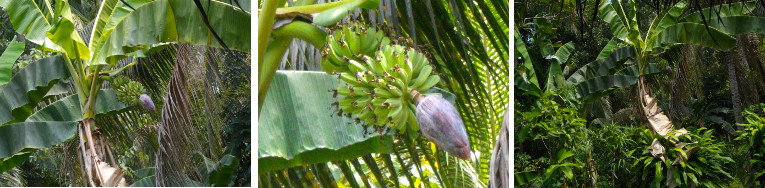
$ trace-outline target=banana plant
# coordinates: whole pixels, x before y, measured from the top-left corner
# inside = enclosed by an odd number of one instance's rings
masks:
[[[57,55],[42,59],[25,67],[11,78],[0,90],[0,133],[4,134],[0,140],[0,172],[17,165],[37,149],[52,146],[74,138],[79,134],[81,161],[87,173],[88,184],[92,186],[125,186],[123,174],[119,167],[110,165],[116,163],[105,139],[92,136],[98,130],[93,118],[109,115],[123,110],[130,106],[141,104],[149,110],[153,110],[153,104],[148,96],[142,95],[143,88],[136,82],[116,75],[133,64],[123,66],[117,62],[129,57],[143,57],[160,50],[172,43],[187,43],[217,47],[225,47],[246,52],[250,50],[249,28],[250,13],[228,4],[214,0],[203,0],[207,10],[222,16],[208,18],[196,5],[180,0],[135,1],[105,0],[100,5],[92,27],[89,39],[84,40],[77,26],[82,22],[66,0],[21,1],[11,0],[0,0],[0,4],[8,13],[16,32],[25,36],[28,41],[37,44],[41,50],[52,52]],[[73,87],[75,94],[59,100],[36,111],[34,109],[55,84],[67,82]],[[115,90],[102,88],[105,82],[111,82]],[[220,40],[209,39],[216,32],[220,35]]]
[[[555,89],[567,87],[561,67],[561,65],[565,65],[569,58],[575,47],[574,42],[569,42],[563,45],[560,45],[557,51],[553,52],[554,46],[550,39],[544,36],[538,36],[535,41],[541,46],[542,50],[541,49],[542,56],[550,61],[550,66],[548,70],[547,81],[540,83],[538,80],[533,64],[532,58],[529,54],[525,44],[516,27],[515,35],[516,55],[522,59],[523,63],[516,70],[516,74],[515,85],[520,89],[527,92],[524,94],[542,97],[545,92]],[[540,18],[539,20],[535,20],[536,29],[544,30],[548,28]]]
[[[655,99],[650,96],[643,81],[645,76],[652,72],[651,59],[674,46],[684,44],[698,45],[726,51],[732,49],[736,43],[736,39],[730,35],[753,33],[765,33],[765,29],[759,26],[765,23],[765,17],[748,16],[757,3],[753,1],[725,4],[702,9],[697,1],[695,4],[700,10],[692,12],[685,11],[689,5],[682,1],[675,4],[672,8],[660,13],[651,23],[645,37],[641,37],[636,14],[637,8],[635,1],[601,1],[598,6],[600,18],[607,22],[612,33],[617,40],[627,46],[614,51],[612,56],[629,61],[634,61],[633,67],[623,71],[638,72],[638,77],[632,76],[593,74],[594,79],[582,82],[585,72],[575,73],[568,81],[581,82],[590,88],[604,88],[623,87],[622,82],[637,82],[639,90],[639,100],[642,106],[640,109],[643,119],[652,119],[649,123],[651,129],[662,135],[666,135],[674,126],[655,104]],[[586,68],[592,71],[609,69],[619,64],[603,62],[600,67],[591,65]],[[589,92],[598,92],[594,89]]]
[[[599,98],[611,93],[614,89],[633,85],[637,82],[638,72],[638,67],[631,58],[635,55],[630,47],[624,47],[616,49],[617,41],[613,40],[606,45],[599,54],[596,60],[585,65],[575,71],[569,71],[567,63],[569,56],[575,49],[574,42],[569,42],[563,45],[552,43],[549,36],[553,31],[545,19],[534,19],[536,35],[533,41],[540,46],[542,57],[550,62],[550,66],[547,72],[547,81],[539,82],[534,69],[532,59],[520,35],[516,30],[516,54],[524,61],[517,70],[515,85],[520,89],[526,91],[526,94],[541,97],[543,93],[553,89],[560,89],[568,87],[576,87],[576,97],[582,99],[584,104],[588,104]],[[646,74],[652,74],[660,72],[656,65],[651,63]],[[557,51],[552,51],[556,46],[560,46]],[[564,70],[561,66],[567,67]]]
[[[360,8],[364,8],[369,9],[378,7],[379,0],[344,0],[333,2],[318,4],[314,4],[316,0],[302,0],[296,1],[295,6],[278,8],[280,6],[284,6],[284,1],[274,0],[264,0],[261,7],[258,19],[258,26],[259,30],[258,37],[258,79],[258,110],[262,105],[271,82],[282,59],[292,39],[301,39],[320,49],[325,47],[327,33],[319,27],[333,25],[348,15],[350,11]],[[279,24],[274,25],[278,20]]]
[[[598,85],[597,88],[624,87],[617,83],[635,80],[637,81],[640,118],[644,121],[650,130],[659,135],[661,139],[667,139],[676,146],[685,144],[670,138],[689,133],[685,129],[675,130],[671,121],[657,105],[657,100],[651,96],[644,81],[645,76],[650,73],[650,62],[653,58],[674,46],[686,44],[703,46],[725,51],[730,50],[736,46],[736,40],[732,35],[752,33],[765,33],[765,28],[761,27],[765,22],[765,17],[748,16],[756,5],[756,1],[743,2],[719,5],[702,9],[699,2],[692,2],[698,10],[692,12],[686,11],[689,4],[683,1],[677,2],[669,9],[659,13],[651,23],[648,30],[642,36],[638,26],[637,15],[637,6],[635,1],[601,1],[598,7],[600,18],[607,22],[612,33],[617,40],[628,46],[618,53],[620,57],[629,58],[638,66],[630,71],[638,74],[637,78],[612,75],[602,76],[593,81],[593,85]],[[674,179],[668,178],[667,185],[671,187],[677,185]],[[664,150],[662,144],[652,144],[652,146]],[[668,169],[672,173],[672,167]]]

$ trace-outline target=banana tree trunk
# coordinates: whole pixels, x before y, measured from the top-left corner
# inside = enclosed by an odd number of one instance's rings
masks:
[[[650,96],[649,91],[644,82],[645,75],[641,75],[638,82],[638,89],[640,106],[639,110],[641,113],[641,118],[651,130],[663,136],[664,136],[673,130],[673,125],[668,116],[667,117],[658,105],[658,100]]]
[[[81,168],[86,171],[87,181],[90,186],[124,187],[126,186],[126,184],[123,171],[119,168],[107,141],[97,128],[94,130],[90,128],[95,126],[95,120],[91,118],[84,119],[78,130],[80,141],[80,150]]]
[[[638,90],[640,107],[639,109],[641,118],[653,132],[658,134],[668,140],[677,147],[683,148],[685,146],[690,144],[688,143],[682,143],[676,140],[666,137],[670,132],[674,130],[674,126],[669,118],[658,105],[658,100],[650,96],[650,92],[647,86],[644,82],[644,75],[641,75],[638,81]],[[651,144],[651,154],[656,157],[666,162],[665,153],[666,152],[665,147],[661,145],[658,139],[654,139],[653,144]],[[677,183],[672,176],[674,170],[672,166],[676,166],[676,163],[672,163],[667,170],[666,186],[672,188],[677,187]],[[688,134],[688,131],[682,128],[673,135],[678,136],[685,134]],[[685,151],[690,155],[694,152]],[[692,151],[698,149],[690,149]]]

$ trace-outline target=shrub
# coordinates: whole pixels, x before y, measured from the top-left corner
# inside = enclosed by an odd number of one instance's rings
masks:
[[[759,112],[765,111],[765,104],[761,104],[757,105],[753,105],[744,111],[747,124],[738,124],[744,127],[744,131],[736,131],[740,134],[736,139],[736,140],[745,142],[740,149],[740,153],[749,153],[751,160],[749,160],[752,170],[753,180],[749,182],[750,184],[756,182],[761,185],[765,182],[765,164],[765,141],[765,118],[755,113],[755,110],[763,109]]]
[[[715,139],[713,135],[714,131],[703,128],[696,129],[690,128],[689,133],[676,137],[672,136],[674,132],[670,133],[666,138],[656,134],[647,129],[640,130],[635,137],[639,147],[631,152],[638,159],[633,165],[633,170],[640,175],[642,182],[650,182],[650,185],[643,185],[654,187],[663,187],[674,183],[680,187],[720,187],[722,183],[727,182],[722,180],[733,178],[729,173],[731,164],[735,162],[723,151],[726,143]],[[663,152],[655,156],[650,151],[658,149],[650,147],[655,139],[664,147]],[[674,143],[669,140],[675,140]],[[641,154],[634,154],[637,152]]]

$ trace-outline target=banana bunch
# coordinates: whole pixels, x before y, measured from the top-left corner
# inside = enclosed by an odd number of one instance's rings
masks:
[[[349,60],[362,61],[362,56],[372,56],[379,50],[380,46],[387,46],[391,41],[386,37],[385,37],[383,32],[378,31],[371,27],[367,28],[355,21],[350,27],[344,27],[333,35],[328,35],[328,44],[322,53],[323,57],[321,61],[321,65],[323,70],[331,75],[334,72],[349,72],[348,66]]]
[[[139,83],[129,79],[125,76],[120,76],[113,79],[113,88],[115,88],[118,93],[117,95],[119,100],[124,103],[130,105],[135,105],[139,104],[139,98],[145,91],[144,87]]]
[[[415,99],[439,82],[440,78],[436,75],[431,75],[433,69],[424,55],[413,49],[397,45],[388,45],[390,40],[377,34],[373,36],[369,33],[381,33],[369,28],[366,32],[362,30],[344,29],[339,33],[343,36],[349,36],[338,40],[333,37],[329,38],[330,43],[328,53],[322,61],[332,66],[323,66],[327,72],[338,76],[346,84],[337,88],[336,92],[341,96],[338,102],[341,114],[356,115],[356,123],[368,126],[373,126],[379,130],[383,128],[392,128],[401,131],[418,131],[419,127],[415,116],[416,106]],[[362,36],[363,41],[368,40],[367,36],[380,41],[380,47],[371,42],[369,46],[364,45],[356,46],[352,44],[359,41],[356,36]],[[343,43],[348,43],[350,48],[343,47]],[[338,56],[348,54],[352,56]],[[349,50],[355,48],[359,51]]]

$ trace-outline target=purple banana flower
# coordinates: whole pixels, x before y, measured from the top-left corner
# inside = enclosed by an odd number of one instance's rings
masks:
[[[470,160],[471,155],[470,150],[470,145],[463,122],[460,115],[452,104],[439,95],[428,95],[420,100],[416,108],[416,114],[417,120],[420,126],[421,133],[428,139],[433,142],[438,146],[453,155],[465,160]]]
[[[146,94],[141,94],[139,98],[140,103],[144,108],[153,112],[155,112],[155,107],[153,102],[150,96]]]

